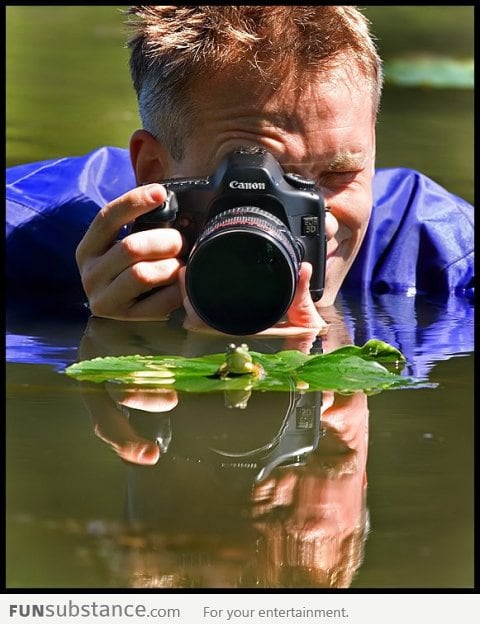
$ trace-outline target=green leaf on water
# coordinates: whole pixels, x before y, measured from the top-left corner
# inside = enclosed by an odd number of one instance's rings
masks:
[[[101,357],[72,364],[64,371],[67,375],[78,380],[98,383],[113,382],[131,385],[163,388],[170,387],[178,391],[203,393],[208,392],[236,390],[287,391],[295,387],[307,391],[330,390],[346,394],[361,390],[371,394],[388,389],[425,386],[425,381],[400,374],[406,360],[401,352],[384,342],[377,340],[370,340],[361,347],[348,345],[326,354],[308,355],[296,350],[281,351],[274,354],[250,352],[254,363],[260,365],[264,371],[264,375],[232,375],[222,379],[216,374],[219,367],[225,360],[225,353],[220,353],[192,358],[177,356],[151,356],[135,355],[112,357]]]

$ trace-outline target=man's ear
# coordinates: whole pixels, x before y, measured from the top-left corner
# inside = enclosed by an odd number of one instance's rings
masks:
[[[169,177],[171,168],[170,163],[170,157],[166,148],[152,135],[146,130],[141,129],[135,131],[132,135],[130,141],[130,157],[135,173],[137,184],[146,184],[156,182]]]

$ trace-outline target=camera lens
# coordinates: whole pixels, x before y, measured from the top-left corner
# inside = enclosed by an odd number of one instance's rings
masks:
[[[301,257],[299,247],[286,225],[272,214],[255,207],[242,206],[224,211],[209,221],[197,240],[189,258],[186,271],[186,290],[193,308],[208,325],[222,332],[237,335],[253,334],[272,326],[284,316],[292,300],[296,287]]]

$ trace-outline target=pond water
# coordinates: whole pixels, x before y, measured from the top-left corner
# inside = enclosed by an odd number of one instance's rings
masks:
[[[69,323],[25,322],[16,319],[9,323],[7,378],[7,586],[39,588],[158,587],[321,587],[333,581],[328,573],[352,588],[417,587],[467,587],[473,584],[473,390],[472,319],[447,306],[418,305],[399,323],[379,300],[370,308],[376,319],[374,336],[382,335],[407,352],[408,372],[439,385],[411,390],[389,390],[368,397],[361,392],[349,397],[330,393],[253,393],[244,408],[234,407],[246,398],[217,393],[204,395],[168,392],[124,393],[118,385],[77,382],[62,373],[74,360],[112,354],[181,354],[189,356],[220,352],[225,348],[225,339],[186,332],[175,317],[170,323],[128,323],[99,319]],[[134,465],[140,439],[156,440],[162,452],[156,465]],[[358,310],[352,314],[357,345],[372,332],[371,320]],[[252,349],[269,353],[287,346],[278,338],[248,340]],[[445,338],[460,327],[464,353],[449,353]],[[399,330],[399,340],[392,340],[389,332]]]
[[[437,384],[433,387],[346,396],[329,393],[252,393],[244,408],[234,406],[246,397],[163,393],[124,396],[119,386],[79,383],[62,373],[75,360],[99,355],[137,353],[196,355],[224,351],[226,340],[184,331],[179,315],[167,323],[126,323],[96,319],[56,319],[19,317],[14,310],[7,314],[6,518],[7,526],[6,588],[138,588],[142,587],[223,588],[319,588],[333,584],[361,588],[458,588],[473,587],[473,311],[452,303],[383,296],[366,302],[340,299],[337,305],[352,343],[363,344],[370,336],[384,339],[406,353],[408,372]],[[7,7],[7,160],[9,164],[84,152],[104,144],[125,146],[130,132],[137,126],[135,106],[129,85],[119,15],[105,7],[35,7]],[[471,91],[401,88],[387,85],[378,128],[378,166],[405,166],[420,169],[465,199],[473,201],[473,99]],[[154,466],[136,465],[131,460],[142,438],[155,441],[162,454]],[[249,339],[250,348],[271,354],[287,346],[278,338]]]

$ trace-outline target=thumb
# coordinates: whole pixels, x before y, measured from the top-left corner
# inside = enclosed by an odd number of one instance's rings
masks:
[[[320,329],[326,327],[326,323],[319,314],[311,297],[309,288],[312,271],[312,265],[307,262],[302,262],[299,273],[299,277],[295,294],[291,304],[287,312],[287,318],[290,324],[295,326]]]

